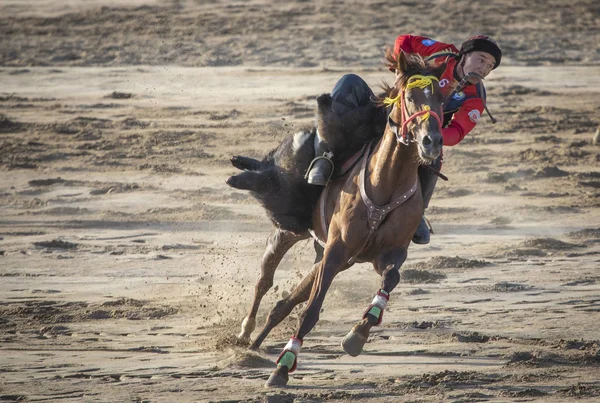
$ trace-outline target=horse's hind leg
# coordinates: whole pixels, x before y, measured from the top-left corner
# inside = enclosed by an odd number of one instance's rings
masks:
[[[280,262],[289,249],[300,240],[310,237],[308,233],[298,235],[290,232],[275,228],[267,240],[267,246],[262,259],[260,276],[256,284],[254,296],[250,311],[242,323],[242,329],[238,337],[241,340],[249,342],[251,334],[255,327],[256,321],[256,316],[261,300],[273,284],[274,274]]]
[[[258,349],[271,330],[277,326],[280,322],[286,318],[297,305],[308,300],[317,271],[320,262],[323,256],[323,249],[315,240],[315,248],[317,255],[315,259],[315,263],[312,270],[294,290],[286,297],[279,301],[270,313],[263,328],[250,347],[255,350]]]
[[[240,156],[233,156],[230,160],[233,166],[241,170],[255,171],[259,171],[262,167],[262,163],[258,160],[252,158]]]
[[[388,302],[391,291],[396,287],[400,280],[400,274],[399,270],[407,256],[406,249],[401,249],[384,254],[375,261],[375,270],[382,275],[383,279],[381,288],[378,291],[371,304],[364,313],[363,318],[343,339],[341,344],[345,352],[352,356],[357,356],[361,353],[365,343],[368,339],[371,328],[380,324],[382,320],[384,310]]]

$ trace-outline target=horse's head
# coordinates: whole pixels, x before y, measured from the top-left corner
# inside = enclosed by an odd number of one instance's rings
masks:
[[[439,85],[439,78],[444,70],[444,66],[429,68],[420,56],[408,56],[401,51],[397,56],[388,51],[386,55],[388,67],[396,72],[396,79],[394,87],[387,87],[388,95],[383,101],[384,105],[393,106],[388,118],[388,128],[395,133],[399,143],[407,145],[415,141],[418,145],[418,155],[423,162],[427,163],[437,158],[441,153],[443,142],[441,133],[443,118],[443,95]]]

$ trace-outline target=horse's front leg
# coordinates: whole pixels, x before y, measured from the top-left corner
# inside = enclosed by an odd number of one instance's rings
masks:
[[[249,313],[243,321],[241,331],[238,337],[242,342],[250,343],[250,336],[256,325],[256,317],[259,307],[261,301],[264,296],[273,285],[273,280],[276,269],[284,256],[292,246],[301,240],[309,237],[308,233],[299,235],[290,232],[275,228],[267,240],[267,246],[262,259],[260,276],[256,284],[254,296]]]
[[[318,321],[320,312],[327,292],[335,276],[342,270],[347,267],[347,263],[350,257],[347,249],[341,241],[334,241],[327,244],[324,257],[319,266],[316,273],[309,300],[306,307],[300,317],[297,332],[289,341],[282,351],[277,361],[277,368],[271,375],[265,386],[285,386],[288,381],[288,373],[292,372],[296,369],[297,363],[297,358],[304,338],[314,327]]]
[[[341,344],[345,352],[352,356],[357,356],[361,353],[365,343],[367,342],[371,328],[380,324],[382,320],[384,311],[387,305],[391,291],[396,287],[400,280],[400,268],[406,259],[407,255],[406,249],[402,248],[381,254],[374,263],[376,271],[382,275],[382,285],[376,294],[371,304],[364,313],[363,318],[346,336],[343,340]]]

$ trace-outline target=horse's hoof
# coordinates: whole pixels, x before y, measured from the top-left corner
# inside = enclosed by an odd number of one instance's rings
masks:
[[[247,347],[248,347],[251,345],[252,341],[248,336],[247,336],[240,335],[236,336],[236,345]]]
[[[367,338],[362,335],[358,333],[353,329],[345,336],[341,343],[341,345],[345,352],[351,356],[355,357],[360,355],[367,340]]]
[[[265,387],[279,387],[286,386],[288,382],[289,378],[288,373],[288,368],[285,366],[278,366],[277,369],[272,372],[269,378],[265,384]]]

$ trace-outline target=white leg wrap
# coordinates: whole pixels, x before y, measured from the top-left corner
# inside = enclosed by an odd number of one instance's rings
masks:
[[[298,338],[292,337],[288,342],[284,348],[283,351],[287,350],[291,351],[297,356],[298,356],[302,343]]]
[[[388,300],[384,297],[383,296],[378,294],[378,295],[375,296],[371,304],[373,306],[375,306],[381,309],[381,310],[385,310]]]

